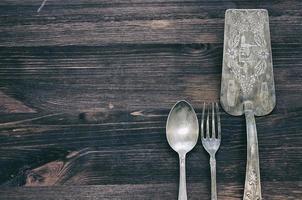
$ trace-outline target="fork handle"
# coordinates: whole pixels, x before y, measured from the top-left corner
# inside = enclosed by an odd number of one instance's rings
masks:
[[[262,200],[261,191],[260,175],[259,158],[258,143],[256,126],[254,114],[253,107],[252,103],[248,102],[247,101],[244,105],[245,115],[246,119],[247,135],[247,158],[246,175],[245,182],[244,195],[243,200]]]
[[[211,200],[217,200],[217,196],[216,181],[216,163],[215,154],[214,156],[210,156],[210,160],[211,176]]]

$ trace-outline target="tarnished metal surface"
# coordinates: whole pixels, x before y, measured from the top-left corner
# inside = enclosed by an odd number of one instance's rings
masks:
[[[221,88],[221,104],[225,111],[232,115],[241,115],[245,113],[247,130],[247,160],[245,186],[243,200],[262,200],[260,178],[259,156],[257,132],[254,115],[261,116],[268,114],[272,111],[275,105],[275,95],[271,49],[268,14],[267,10],[259,9],[231,9],[226,11],[225,18],[224,50],[223,59],[222,79]]]
[[[210,157],[211,180],[211,200],[217,200],[216,171],[216,160],[215,156],[220,146],[221,142],[221,124],[220,119],[219,108],[217,103],[216,102],[214,107],[214,103],[212,103],[211,122],[212,122],[211,129],[210,126],[210,109],[208,106],[208,110],[206,120],[205,119],[205,103],[204,103],[201,122],[201,138],[202,144],[206,151],[209,153]],[[216,126],[217,128],[217,135],[216,132]],[[210,134],[210,129],[212,133]]]
[[[197,142],[199,134],[199,130],[198,121],[196,114],[192,106],[188,102],[184,101],[178,101],[173,107],[170,112],[167,120],[166,129],[166,135],[168,142],[172,149],[176,151],[179,155],[180,172],[179,187],[179,191],[178,200],[187,200],[186,180],[186,176],[185,165],[186,154],[193,149]]]
[[[232,115],[242,115],[244,111],[243,105],[245,101],[253,101],[254,110],[255,116],[260,116],[268,114],[271,112],[275,105],[275,94],[272,62],[268,14],[266,10],[260,9],[252,9],[248,10],[244,9],[230,9],[226,11],[225,18],[224,50],[223,59],[223,65],[221,91],[221,103],[226,112]]]

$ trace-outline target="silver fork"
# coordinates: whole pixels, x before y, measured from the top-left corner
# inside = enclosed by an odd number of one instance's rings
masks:
[[[216,162],[215,155],[217,151],[219,148],[221,141],[221,125],[219,111],[218,104],[211,103],[212,110],[211,119],[212,125],[211,127],[212,133],[210,136],[210,106],[207,106],[207,111],[208,109],[206,120],[206,134],[204,130],[205,122],[204,122],[206,106],[204,102],[203,107],[201,123],[201,138],[203,146],[210,156],[211,179],[211,200],[217,200],[216,178]],[[216,125],[215,116],[216,114],[217,122],[217,135],[216,132]],[[216,107],[216,112],[215,110]]]

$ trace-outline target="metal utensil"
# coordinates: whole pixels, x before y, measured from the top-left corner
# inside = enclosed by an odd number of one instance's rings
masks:
[[[210,156],[211,179],[211,200],[217,200],[216,178],[216,162],[215,155],[219,148],[221,141],[221,127],[219,111],[218,104],[216,103],[214,109],[214,103],[211,104],[212,108],[212,112],[211,116],[212,120],[211,119],[212,124],[211,128],[212,132],[210,136],[210,124],[209,120],[210,110],[209,106],[208,109],[206,121],[206,131],[204,131],[205,122],[204,118],[205,112],[205,103],[203,106],[202,116],[201,123],[201,139],[203,146]],[[216,122],[217,124],[217,135],[216,132]],[[217,118],[217,121],[214,119]],[[216,107],[216,112],[215,110]]]
[[[261,116],[269,114],[273,109],[275,105],[275,93],[271,49],[268,14],[267,10],[261,9],[230,9],[226,11],[225,18],[224,48],[223,59],[222,79],[221,86],[221,102],[222,106],[227,113],[237,116],[244,114],[246,118],[247,134],[247,160],[245,186],[243,200],[262,200],[261,192],[260,177],[259,158],[257,132],[254,115]]]
[[[187,200],[186,183],[185,166],[185,162],[186,154],[196,145],[198,138],[199,131],[198,120],[195,112],[192,106],[188,102],[184,101],[178,101],[173,107],[170,112],[167,120],[166,129],[166,136],[169,144],[172,148],[174,150],[179,154],[180,172],[179,191],[178,200]]]

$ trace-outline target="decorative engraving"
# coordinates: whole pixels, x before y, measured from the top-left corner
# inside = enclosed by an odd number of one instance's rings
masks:
[[[232,79],[228,81],[227,96],[227,101],[229,106],[235,106],[236,99],[237,97],[237,89],[234,79],[233,81]]]
[[[269,105],[269,98],[268,100],[269,94],[267,82],[262,82],[261,87],[260,94],[260,98],[262,101],[263,107],[268,107]]]
[[[245,188],[246,188],[244,198],[243,200],[261,200],[259,196],[257,194],[257,185],[258,179],[257,174],[254,169],[250,169],[249,172],[248,179],[248,183]]]
[[[249,11],[245,10],[237,11],[230,12],[228,16],[230,35],[229,33],[229,38],[224,38],[228,41],[226,45],[226,56],[225,60],[227,66],[234,75],[235,79],[239,84],[243,93],[243,97],[249,95],[252,91],[254,87],[255,82],[258,80],[260,75],[264,74],[267,67],[267,63],[269,56],[269,51],[264,36],[264,29],[265,21],[266,17],[264,17],[265,13],[261,10]]]
[[[270,113],[275,105],[275,93],[270,39],[268,11],[264,9],[230,9],[226,11],[225,20],[224,45],[222,77],[221,88],[221,104],[227,113],[237,116],[245,114],[246,118],[247,136],[247,159],[246,176],[243,200],[262,200],[261,189],[258,146],[257,131],[254,116],[262,116]],[[232,98],[233,88],[234,88],[236,96]],[[234,83],[236,87],[232,87]]]

